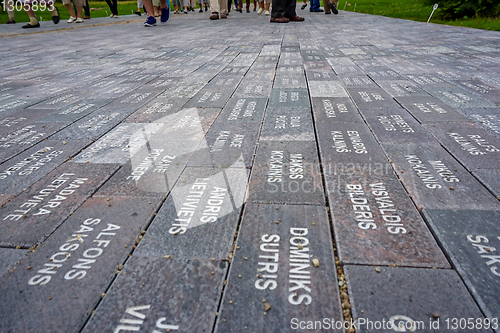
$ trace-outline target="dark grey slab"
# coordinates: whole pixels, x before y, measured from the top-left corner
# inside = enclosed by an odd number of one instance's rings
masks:
[[[465,110],[469,117],[481,126],[487,129],[492,133],[498,137],[500,137],[500,115],[496,114],[495,109],[493,108],[484,108],[486,109],[481,109]]]
[[[0,138],[0,160],[2,162],[35,145],[41,141],[47,138],[68,124],[56,123],[31,123]]]
[[[272,81],[254,80],[243,80],[238,87],[234,93],[234,97],[240,97],[261,98],[268,98],[272,89],[273,85]]]
[[[379,142],[398,143],[413,143],[417,142],[421,143],[425,142],[436,143],[436,139],[418,122],[404,109],[397,107],[396,108],[367,110],[361,111],[364,117],[371,129],[373,133]]]
[[[52,139],[63,140],[70,139],[92,141],[100,137],[114,127],[129,115],[130,111],[125,110],[111,109],[107,107],[103,107],[68,126],[51,137]]]
[[[483,320],[483,315],[466,289],[457,273],[452,270],[441,270],[406,268],[376,267],[364,266],[348,266],[345,268],[352,308],[353,319],[359,322],[355,332],[373,332],[377,326],[377,332],[395,332],[394,328],[400,330],[423,332],[433,332],[437,331],[452,332],[463,331],[459,329],[452,329],[453,318],[471,318]],[[479,332],[493,332],[488,329],[476,328],[472,330]],[[394,322],[393,328],[387,322]],[[368,320],[372,322],[372,326],[368,326]],[[432,284],[427,283],[432,280]]]
[[[395,97],[396,101],[402,105],[406,109],[421,123],[451,122],[471,122],[467,118],[448,105],[436,98],[431,96],[420,96],[416,97],[410,96],[403,96],[401,97]]]
[[[32,124],[35,121],[39,119],[53,111],[49,109],[22,109],[12,113],[0,113],[0,137],[6,136],[10,133],[12,133],[19,129]]]
[[[307,89],[303,89],[291,88],[287,89],[279,88],[281,89],[275,88],[277,89],[272,89],[270,97],[268,104],[268,107],[284,107],[289,108],[308,107],[310,106],[309,95]]]
[[[66,107],[79,101],[82,98],[78,94],[74,93],[65,93],[67,94],[62,94],[52,98],[50,98],[42,102],[36,104],[29,108],[40,109],[47,109],[58,110],[64,107]]]
[[[242,75],[235,75],[233,76],[227,75],[225,76],[217,76],[212,79],[205,87],[207,89],[213,89],[219,91],[225,91],[227,90],[234,91],[237,87],[242,79]]]
[[[267,102],[267,98],[239,97],[235,96],[229,99],[229,100],[220,114],[216,122],[225,122],[233,124],[260,123],[262,122]]]
[[[470,92],[455,85],[447,83],[442,83],[438,85],[428,86],[424,88],[428,92],[435,97],[439,99],[453,108],[459,109],[481,107],[495,107],[495,103],[486,99],[480,97]]]
[[[418,209],[459,209],[496,210],[500,209],[500,203],[445,150],[441,146],[425,143],[421,144],[381,144],[392,162],[399,177]]]
[[[214,325],[228,264],[224,262],[218,262],[195,260],[188,260],[184,261],[162,258],[154,260],[133,256],[126,264],[124,268],[85,327],[83,332],[106,332],[121,331],[164,332],[168,331],[181,332],[203,332],[210,331]]]
[[[292,108],[280,107],[268,107],[265,115],[264,122],[260,136],[260,141],[315,141],[314,133],[312,115],[309,107]]]
[[[394,107],[397,104],[387,92],[380,88],[346,88],[350,96],[359,109],[374,109]]]
[[[365,172],[365,174],[336,176],[329,175],[325,176],[326,185],[334,227],[339,259],[344,264],[377,265],[392,265],[412,267],[428,267],[451,268],[423,220],[398,180],[393,173],[383,174]]]
[[[303,75],[304,73],[304,67],[301,65],[291,65],[289,66],[279,66],[276,71],[277,74],[280,75]]]
[[[325,72],[329,72],[333,75],[335,75],[335,73],[329,63],[323,58],[319,57],[318,61],[312,59],[317,57],[319,56],[308,56],[306,61],[306,59],[305,58],[304,68],[306,69],[306,73],[312,71]]]
[[[159,98],[166,98],[185,99],[186,101],[196,95],[196,93],[202,89],[205,85],[205,83],[179,82],[177,84],[171,87],[167,88],[164,92],[157,96]]]
[[[500,304],[497,296],[499,292],[500,264],[499,265],[500,235],[497,227],[500,213],[491,211],[459,210],[423,210],[424,216],[444,249],[479,305],[488,318],[500,318]]]
[[[315,143],[312,141],[261,141],[258,147],[249,186],[249,200],[253,202],[264,203],[307,204],[314,204],[319,205],[324,204],[324,195]]]
[[[186,102],[186,101],[182,99],[162,98],[155,98],[145,105],[140,108],[129,116],[125,121],[128,122],[142,123],[160,121],[158,120],[162,118],[170,115],[174,113],[179,111]]]
[[[307,84],[306,81],[305,76],[301,75],[287,76],[289,75],[279,75],[275,78],[273,87],[276,88],[307,88]]]
[[[0,331],[30,332],[51,331],[79,332],[114,278],[116,272],[132,250],[136,240],[146,226],[159,205],[158,201],[118,198],[106,199],[90,199],[79,209],[19,266],[17,270],[2,281],[0,288],[5,299],[16,299],[16,302],[3,302],[0,306],[6,317],[0,322]]]
[[[373,88],[377,87],[375,83],[368,76],[364,75],[342,75],[337,78],[340,80],[344,87],[361,88]]]
[[[476,170],[472,172],[475,177],[495,196],[500,199],[500,168],[497,169],[484,169]]]
[[[383,164],[387,162],[387,158],[365,123],[316,123],[316,130],[318,137],[319,147],[322,163],[326,169],[331,164],[352,165]]]
[[[3,278],[5,275],[13,273],[19,264],[31,251],[22,249],[0,248],[1,259],[0,260],[0,278]]]
[[[394,71],[386,67],[378,69],[380,68],[373,67],[375,68],[369,68],[365,69],[367,75],[374,80],[389,79],[389,80],[400,79],[402,76]]]
[[[226,90],[220,91],[216,89],[210,88],[203,88],[184,105],[184,107],[196,107],[200,108],[204,107],[209,108],[223,108],[226,103],[233,93],[233,90]]]
[[[59,109],[40,119],[38,121],[49,122],[73,122],[93,112],[99,108],[111,102],[111,99],[86,99],[84,100],[80,100],[77,102],[63,107]]]
[[[352,102],[350,98],[346,97],[333,98],[327,97],[315,97],[311,99],[312,101],[312,106],[314,117],[314,122],[319,123],[351,122],[364,122],[359,112]]]
[[[11,159],[0,166],[0,190],[2,194],[15,196],[19,194],[24,190],[71,157],[84,147],[87,143],[73,140],[63,141],[45,140]]]
[[[31,186],[23,193],[0,208],[0,213],[4,232],[0,237],[0,242],[3,246],[12,247],[20,246],[24,248],[32,247],[44,240],[74,211],[108,178],[117,170],[116,165],[95,165],[91,166],[69,162],[60,166]]]
[[[231,265],[229,276],[217,322],[214,332],[256,332],[289,330],[294,320],[310,320],[324,318],[338,321],[342,320],[341,308],[329,226],[325,208],[317,206],[282,206],[262,205],[248,205],[245,209],[242,224]],[[313,263],[314,259],[319,260],[318,268]],[[332,331],[343,332],[339,329]]]
[[[465,165],[467,169],[471,170],[484,169],[498,169],[500,162],[500,139],[475,124],[446,123],[437,125],[425,125],[426,129],[434,135],[448,151]]]
[[[242,206],[244,202],[248,180],[248,171],[243,168],[214,169],[210,168],[186,168],[182,175],[153,221],[135,254],[146,257],[170,255],[175,259],[185,260],[194,259],[209,260],[214,257],[218,260],[227,259],[232,246]]]
[[[476,94],[486,99],[496,103],[496,104],[500,103],[500,91],[499,89],[488,84],[478,79],[474,79],[472,80],[452,80],[452,82],[463,88]]]
[[[383,89],[393,97],[411,96],[415,96],[430,97],[430,95],[412,82],[407,80],[388,80],[384,79],[380,80],[376,79],[376,83]]]
[[[216,122],[207,133],[204,139],[193,154],[187,166],[198,167],[220,168],[239,167],[251,168],[253,163],[257,141],[259,135],[261,124],[260,122],[246,123]]]

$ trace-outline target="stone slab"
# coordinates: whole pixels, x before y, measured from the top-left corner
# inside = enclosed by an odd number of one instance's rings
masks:
[[[308,80],[309,91],[312,98],[320,97],[343,98],[348,98],[347,92],[343,87],[340,81],[320,81]]]
[[[355,122],[360,123],[364,121],[357,109],[352,102],[350,98],[346,97],[335,98],[325,97],[315,97],[311,99],[315,123]]]
[[[301,65],[292,65],[288,66],[278,66],[277,70],[276,71],[277,75],[284,75],[288,76],[289,75],[295,76],[296,75],[303,75],[304,73],[304,67]]]
[[[303,107],[310,107],[309,96],[307,89],[298,89],[294,88],[286,89],[280,88],[282,89],[273,89],[267,105],[269,108],[274,107],[296,108]]]
[[[4,232],[0,237],[1,246],[13,247],[20,246],[24,248],[32,247],[44,240],[65,221],[68,216],[72,213],[108,178],[117,170],[116,165],[93,165],[77,164],[68,162],[58,167],[30,187],[23,193],[0,208],[0,213]]]
[[[355,332],[373,332],[373,331],[389,333],[398,330],[428,332],[438,331],[449,332],[455,332],[460,330],[452,329],[453,318],[475,318],[484,318],[456,272],[452,270],[437,270],[427,269],[356,266],[349,266],[345,267],[352,309],[353,319],[359,322]],[[492,332],[491,330],[472,327],[475,332]],[[389,321],[395,323],[392,328],[388,323]],[[450,325],[447,328],[447,319]],[[439,318],[433,317],[435,313]],[[372,322],[370,327],[368,321]]]
[[[500,138],[500,115],[496,114],[496,113],[494,108],[484,108],[479,109],[465,110],[463,111],[473,120],[482,127],[490,131],[491,133]]]
[[[45,140],[0,165],[0,190],[2,194],[15,196],[21,193],[25,189],[32,185],[58,166],[73,156],[85,146],[85,142],[71,140],[65,141]]]
[[[407,80],[388,80],[382,79],[384,80],[375,80],[378,85],[393,97],[411,96],[415,96],[430,97],[430,95],[422,89],[412,82]]]
[[[291,108],[281,107],[268,107],[266,112],[262,129],[259,140],[262,141],[315,141],[312,117],[310,107]]]
[[[267,102],[267,98],[240,97],[232,96],[227,103],[217,119],[217,123],[222,122],[233,124],[262,123]]]
[[[362,113],[366,121],[370,127],[378,142],[385,143],[413,143],[417,142],[421,143],[425,142],[436,143],[436,139],[419,123],[404,109],[397,107],[396,108],[368,110],[364,110]]]
[[[397,105],[390,95],[384,90],[380,88],[346,88],[350,96],[359,109],[375,109],[392,107]]]
[[[16,113],[4,114],[0,113],[0,137],[6,136],[10,133],[12,133],[26,126],[31,125],[35,121],[43,117],[53,111],[49,109],[40,109],[36,110],[32,109],[22,109],[15,112]]]
[[[410,96],[404,96],[402,97],[395,97],[396,101],[402,105],[406,109],[421,123],[451,122],[471,122],[467,118],[448,105],[436,98],[431,96],[420,96],[416,97]]]
[[[455,85],[447,83],[440,83],[442,84],[425,87],[425,90],[435,97],[439,99],[453,108],[458,109],[481,107],[495,107],[495,103],[488,100],[480,97],[470,92]]]
[[[241,211],[245,198],[248,179],[248,171],[243,168],[214,169],[208,168],[186,168],[182,175],[153,221],[135,254],[144,257],[170,255],[173,259],[186,260],[194,259],[207,260],[214,258],[218,260],[227,259],[232,246]]]
[[[500,167],[496,169],[482,169],[474,171],[472,173],[497,199],[500,198]]]
[[[72,104],[66,106],[59,109],[40,119],[39,121],[46,122],[73,122],[93,112],[107,104],[111,102],[111,99],[84,99]]]
[[[361,88],[375,88],[377,87],[373,80],[372,80],[366,75],[340,75],[342,76],[338,76],[338,78],[344,87]]]
[[[51,138],[54,139],[64,140],[68,139],[92,141],[97,139],[114,127],[129,115],[130,111],[122,110],[112,110],[104,107],[86,116],[70,125],[57,133]]]
[[[327,191],[335,233],[335,237],[340,261],[344,264],[377,265],[392,265],[412,267],[428,267],[451,268],[429,230],[398,180],[394,174],[378,174],[374,172],[360,175],[346,175],[339,177],[327,175],[325,179]]]
[[[316,130],[318,138],[319,148],[322,163],[326,169],[329,164],[366,164],[387,163],[387,158],[365,123],[316,123]]]
[[[258,146],[249,186],[249,201],[258,203],[309,204],[321,205],[324,204],[324,195],[315,142],[307,141],[261,141]]]
[[[0,162],[3,162],[23,151],[35,145],[41,141],[47,138],[68,124],[54,123],[32,123],[25,126],[0,138]]]
[[[221,91],[214,89],[207,88],[203,88],[185,104],[185,107],[210,108],[223,108],[226,103],[233,93],[233,90],[227,90]]]
[[[22,249],[0,248],[0,278],[2,278],[8,274],[12,274],[23,259],[28,256],[31,251]]]
[[[273,83],[269,81],[256,80],[244,79],[240,84],[234,93],[233,97],[261,98],[268,98],[273,87]]]
[[[85,327],[83,332],[128,331],[135,331],[164,332],[168,330],[176,332],[204,332],[212,330],[214,325],[228,264],[224,262],[218,262],[195,260],[156,259],[138,258],[134,256],[126,264],[124,268]]]
[[[337,77],[335,73],[331,70],[306,70],[306,75],[308,79],[308,80],[321,81],[333,81],[337,80]]]
[[[136,111],[131,114],[125,121],[135,123],[142,123],[153,122],[157,121],[162,118],[168,116],[181,110],[186,101],[182,99],[160,98],[155,98],[145,105],[141,107]]]
[[[500,212],[467,210],[424,210],[423,214],[441,245],[483,311],[488,318],[500,318],[500,301],[497,296],[500,291],[500,262],[499,258],[500,244],[500,234],[497,223],[500,218]]]
[[[305,76],[301,75],[288,76],[286,75],[278,75],[275,79],[273,86],[275,88],[283,88],[287,89],[296,88],[300,88],[304,89],[308,87],[306,81]]]
[[[217,322],[214,332],[262,332],[274,328],[290,328],[294,319],[309,320],[326,318],[341,321],[342,317],[329,224],[325,208],[317,206],[298,206],[256,205],[246,205],[243,219],[230,269],[229,276]],[[314,267],[313,259],[319,260],[319,267]],[[339,333],[344,330],[332,330]],[[266,310],[266,303],[271,307]]]
[[[452,82],[463,88],[476,94],[483,98],[493,102],[498,105],[500,102],[500,91],[499,89],[488,84],[478,79],[473,79],[471,80],[452,80]],[[495,65],[498,66],[498,64]]]
[[[252,166],[261,125],[259,122],[247,123],[216,122],[207,133],[204,139],[193,154],[187,166],[198,167],[221,168],[238,167],[252,168]]]
[[[475,124],[444,123],[437,126],[431,124],[425,125],[426,129],[434,135],[448,151],[470,170],[485,169],[498,169],[500,162],[500,139]]]
[[[7,316],[0,322],[0,330],[5,331],[29,332],[52,331],[78,332],[82,327],[108,288],[121,264],[126,260],[142,230],[146,227],[160,202],[155,201],[150,204],[145,200],[114,198],[108,201],[102,199],[90,199],[80,208],[18,267],[16,271],[3,280],[0,286],[5,299],[16,299],[16,302],[4,302],[0,305],[2,313]]]
[[[445,150],[441,146],[428,144],[381,144],[392,162],[396,172],[418,209],[462,209],[495,210],[500,209],[500,203],[461,165]]]

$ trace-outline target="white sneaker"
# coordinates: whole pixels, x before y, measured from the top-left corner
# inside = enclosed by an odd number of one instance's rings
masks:
[[[114,14],[112,14],[108,17],[113,18],[114,16]]]
[[[77,18],[75,22],[76,23],[84,23],[84,19],[82,18]]]
[[[262,13],[264,10],[264,8],[259,8],[257,12],[258,15],[262,14]]]
[[[270,15],[270,14],[269,10],[266,10],[265,13],[266,16]]]
[[[67,22],[68,23],[72,23],[76,21],[78,19],[76,17],[70,16],[70,17]]]
[[[113,15],[113,18],[118,18],[118,15]]]

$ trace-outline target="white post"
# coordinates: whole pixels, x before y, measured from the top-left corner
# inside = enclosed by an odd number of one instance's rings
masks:
[[[435,5],[434,3],[433,9],[431,13],[427,22],[428,24],[434,12],[438,7],[438,6],[437,2]]]

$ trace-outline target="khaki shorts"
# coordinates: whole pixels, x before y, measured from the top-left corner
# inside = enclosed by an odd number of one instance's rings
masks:
[[[75,6],[79,7],[83,7],[85,0],[73,0]],[[71,0],[62,0],[63,4],[66,5],[71,4]]]

